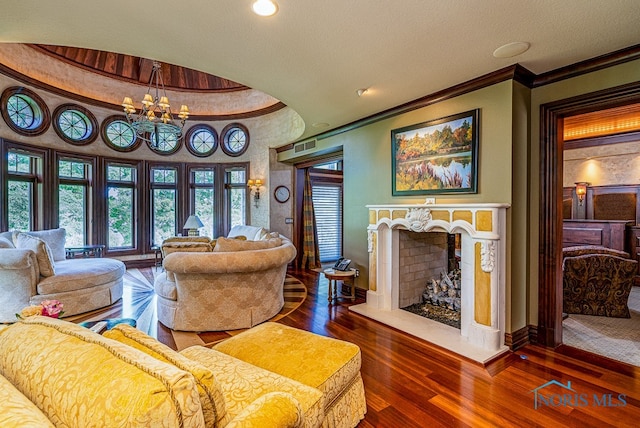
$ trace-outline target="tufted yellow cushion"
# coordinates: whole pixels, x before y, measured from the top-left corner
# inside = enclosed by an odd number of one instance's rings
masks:
[[[197,388],[192,375],[172,365],[164,363],[131,347],[99,335],[72,323],[45,317],[35,316],[11,325],[0,333],[0,370],[2,375],[42,411],[55,426],[120,426],[143,427],[153,426],[174,427],[184,426],[195,427],[204,427],[204,420]]]
[[[200,396],[205,422],[208,427],[225,426],[228,422],[224,401],[213,373],[208,369],[200,364],[183,356],[139,330],[127,324],[119,324],[102,335],[133,347],[161,361],[172,364],[181,369],[190,372],[195,378]]]
[[[6,379],[0,375],[0,427],[6,428],[13,427],[40,427],[44,428],[53,427],[51,423],[41,411],[25,396],[19,391]]]
[[[255,241],[251,241],[247,240],[243,241],[235,238],[229,238],[219,237],[213,251],[218,252],[230,252],[239,251],[258,250],[278,247],[283,244],[281,238],[273,238],[265,240]]]
[[[248,406],[261,397],[272,392],[284,392],[292,395],[298,403],[304,414],[304,427],[318,427],[323,419],[324,401],[323,395],[318,389],[310,387],[296,381],[249,364],[217,351],[200,346],[192,346],[179,352],[186,357],[199,362],[209,368],[215,373],[224,396],[226,405],[232,421]]]
[[[280,392],[272,392],[262,396],[240,412],[226,428],[234,428],[238,427],[247,428],[252,427],[261,428],[267,427],[290,428],[295,428],[303,425],[304,417],[299,404],[291,394]]]
[[[40,274],[45,277],[47,277],[55,275],[55,270],[54,259],[50,248],[46,242],[39,238],[25,233],[17,234],[15,243],[17,248],[22,249],[28,249],[34,251],[38,263]]]
[[[348,342],[318,335],[273,322],[267,322],[228,339],[214,346],[214,349],[259,367],[282,375],[321,390],[326,396],[327,404],[332,403],[359,375],[361,364],[361,354],[358,346]]]

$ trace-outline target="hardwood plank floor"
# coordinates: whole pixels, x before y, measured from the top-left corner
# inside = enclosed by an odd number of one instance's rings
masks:
[[[349,311],[350,299],[331,305],[327,304],[327,280],[321,275],[311,271],[289,270],[290,274],[304,282],[308,291],[307,299],[296,311],[279,321],[284,324],[355,343],[362,349],[362,369],[368,408],[366,417],[358,427],[559,427],[638,427],[640,422],[640,368],[620,363],[563,346],[555,350],[529,345],[496,361],[485,367],[430,344]],[[157,338],[175,348],[170,331],[158,323]],[[225,338],[226,333],[211,333],[211,339]],[[551,381],[558,382],[538,390],[538,401],[534,390]],[[123,312],[130,312],[123,303]]]

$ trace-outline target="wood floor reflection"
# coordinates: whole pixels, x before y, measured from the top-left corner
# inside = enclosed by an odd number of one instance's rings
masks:
[[[447,351],[349,311],[350,299],[331,305],[327,304],[327,281],[322,275],[312,271],[290,270],[290,274],[307,285],[307,297],[299,308],[278,322],[324,335],[350,341],[360,346],[362,353],[362,371],[365,387],[368,411],[359,427],[531,427],[579,426],[584,427],[635,427],[640,419],[640,369],[635,367],[564,347],[555,350],[529,345],[485,367],[464,359]],[[149,269],[127,271],[128,288],[122,301],[105,310],[83,315],[83,319],[99,316],[136,318],[140,328],[176,350],[176,344],[171,331],[157,322],[152,286],[155,269]],[[534,390],[552,380],[565,384],[570,381],[575,394],[584,394],[588,399],[587,405],[559,404],[534,408]],[[607,396],[611,393],[617,406],[598,406],[591,398]],[[223,331],[201,334],[208,343],[228,337]],[[563,395],[563,390],[550,387],[546,394]],[[621,395],[625,398],[625,405],[616,399]]]

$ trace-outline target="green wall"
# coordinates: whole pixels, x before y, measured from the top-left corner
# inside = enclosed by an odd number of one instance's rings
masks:
[[[513,121],[522,119],[513,113],[514,84],[511,80],[501,83],[343,133],[319,140],[315,150],[322,151],[341,146],[343,151],[344,177],[344,255],[350,258],[362,274],[356,281],[356,286],[368,289],[368,255],[367,248],[368,204],[423,203],[426,196],[414,197],[393,197],[391,186],[391,131],[397,128],[432,120],[475,109],[480,109],[478,184],[478,193],[469,195],[435,195],[437,203],[512,203]],[[281,152],[280,161],[293,161],[295,154]],[[513,236],[510,242],[520,242],[520,246],[526,248],[524,236]],[[507,263],[507,288],[510,288],[511,269]],[[511,219],[507,218],[507,234],[511,235],[510,227]],[[514,294],[521,296],[527,294],[524,288]],[[519,174],[525,174],[520,181],[526,183],[526,168]],[[509,289],[507,295],[507,303],[512,293]],[[507,318],[507,330],[511,323]],[[526,139],[521,140],[526,147]],[[527,261],[523,254],[521,259]]]
[[[537,325],[538,321],[538,274],[539,212],[540,182],[539,178],[540,162],[540,107],[545,104],[635,82],[640,79],[640,60],[637,60],[561,81],[534,89],[531,94],[531,146],[530,165],[531,171],[529,185],[530,191],[530,205],[531,209],[529,227],[531,238],[529,242],[530,263],[529,268],[529,317],[528,324]]]
[[[344,156],[344,252],[362,272],[356,283],[359,288],[368,288],[368,267],[367,234],[368,217],[367,204],[424,203],[424,197],[393,197],[391,193],[391,130],[402,127],[478,108],[480,112],[480,123],[478,193],[471,195],[435,195],[438,203],[457,203],[490,202],[511,204],[507,217],[506,332],[514,332],[529,325],[538,325],[538,272],[540,140],[540,108],[543,104],[637,81],[640,74],[640,61],[634,61],[563,81],[532,89],[514,81],[506,81],[448,100],[326,138],[318,137],[316,152],[342,148]],[[291,150],[279,154],[279,161],[296,162],[296,155]]]

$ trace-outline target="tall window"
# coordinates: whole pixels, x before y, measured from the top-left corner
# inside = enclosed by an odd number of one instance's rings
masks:
[[[229,229],[236,225],[242,225],[246,224],[247,212],[247,179],[246,168],[242,167],[229,167],[225,169],[225,203],[227,207],[227,215],[229,220],[227,224]]]
[[[91,211],[90,207],[91,165],[81,160],[68,160],[62,159],[58,161],[58,175],[59,179],[58,192],[58,210],[59,226],[66,229],[66,245],[71,246],[81,246],[87,244],[88,240],[88,233]]]
[[[8,230],[34,230],[36,226],[37,211],[39,194],[39,164],[42,159],[27,153],[9,151],[7,157],[7,165],[8,181],[7,185],[8,199],[7,210]]]
[[[197,168],[190,171],[190,188],[191,186],[190,204],[191,208],[190,213],[195,213],[200,219],[204,225],[204,235],[214,238],[216,234],[214,229],[215,225],[214,196],[215,198],[214,175],[215,171],[214,168]]]
[[[316,220],[320,258],[320,262],[332,261],[336,260],[341,256],[342,250],[342,184],[337,184],[323,183],[321,184],[313,184],[312,189],[313,204]]]
[[[132,166],[113,163],[107,165],[107,191],[108,199],[107,203],[108,237],[108,248],[112,249],[125,248],[134,248],[136,240],[135,229],[135,222],[136,214],[135,210],[136,192],[136,168]]]
[[[176,228],[177,214],[176,210],[177,202],[177,170],[174,168],[157,168],[155,167],[151,169],[151,205],[152,245],[160,245],[163,240],[176,234]]]

